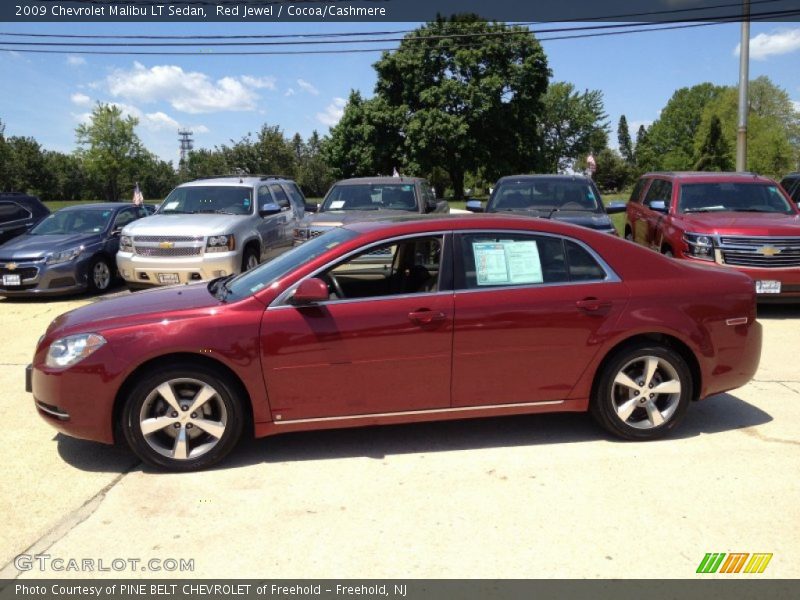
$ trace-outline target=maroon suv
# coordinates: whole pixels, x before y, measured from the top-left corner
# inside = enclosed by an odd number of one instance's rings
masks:
[[[643,175],[635,186],[628,203],[625,233],[627,239],[667,255],[682,259],[730,266],[750,276],[754,281],[759,299],[800,299],[800,210],[774,180],[748,173],[669,172],[659,172]]]

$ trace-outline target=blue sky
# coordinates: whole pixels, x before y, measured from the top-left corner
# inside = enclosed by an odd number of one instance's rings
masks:
[[[305,138],[315,129],[324,135],[337,120],[351,87],[371,96],[376,81],[372,65],[379,53],[343,55],[200,57],[175,56],[47,55],[0,52],[0,81],[4,82],[0,103],[0,118],[6,125],[6,135],[34,136],[45,148],[69,152],[75,149],[75,128],[97,101],[115,103],[141,120],[137,132],[148,148],[166,160],[178,160],[177,127],[193,129],[196,147],[210,147],[258,130],[263,123],[278,124],[289,137],[299,131]],[[640,123],[650,124],[676,89],[705,81],[730,85],[738,81],[738,23],[688,29],[573,40],[543,42],[554,80],[571,82],[579,89],[601,89],[612,128],[611,142],[616,143],[616,122],[625,113],[633,136]],[[253,34],[388,30],[413,28],[414,24],[334,23],[237,24],[233,23],[63,24],[41,23],[1,23],[2,32],[177,35]],[[750,78],[765,74],[787,91],[800,110],[800,25],[791,23],[756,23],[752,24]]]

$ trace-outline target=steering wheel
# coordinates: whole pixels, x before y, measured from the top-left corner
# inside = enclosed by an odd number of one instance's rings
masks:
[[[345,298],[341,285],[339,281],[333,273],[328,273],[328,277],[334,289],[334,291],[339,299]]]

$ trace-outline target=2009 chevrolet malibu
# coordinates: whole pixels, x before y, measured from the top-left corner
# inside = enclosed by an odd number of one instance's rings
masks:
[[[103,300],[59,316],[50,326],[36,348],[28,382],[39,414],[67,435],[109,443],[124,439],[146,463],[174,470],[205,468],[224,457],[245,433],[263,436],[290,431],[558,411],[590,411],[603,427],[624,439],[645,440],[661,437],[679,424],[690,402],[746,384],[758,368],[762,330],[755,318],[755,289],[748,276],[711,266],[680,263],[604,233],[541,219],[485,215],[373,221],[336,228],[243,275]]]

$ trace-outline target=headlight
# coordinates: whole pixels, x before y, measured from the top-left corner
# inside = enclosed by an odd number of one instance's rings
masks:
[[[53,368],[61,368],[71,366],[88,357],[105,344],[106,340],[98,334],[82,334],[74,335],[59,339],[52,342],[48,350],[46,361],[47,366]]]
[[[51,265],[68,262],[78,257],[83,251],[85,247],[81,246],[80,247],[72,248],[62,252],[55,253],[47,257],[46,264]]]
[[[124,235],[120,237],[120,251],[132,252],[133,244],[131,236],[126,236]]]
[[[714,261],[714,241],[712,237],[704,234],[686,233],[684,239],[688,246],[688,254],[695,258]]]
[[[233,235],[225,235],[211,236],[207,238],[206,252],[220,252],[231,251],[235,249],[235,239]]]

